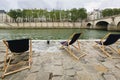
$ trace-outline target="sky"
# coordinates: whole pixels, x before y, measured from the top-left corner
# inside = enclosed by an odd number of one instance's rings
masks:
[[[99,9],[101,10],[107,8],[120,8],[120,0],[0,0],[0,10],[10,11],[8,10],[13,9],[35,9],[33,8],[41,9],[39,8],[44,9],[50,10],[55,9],[66,9],[64,10],[75,8],[83,8],[87,9],[87,12],[90,12],[94,10],[95,9]]]

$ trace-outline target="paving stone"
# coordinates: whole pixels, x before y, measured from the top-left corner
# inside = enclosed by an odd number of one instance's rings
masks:
[[[31,73],[24,79],[27,80],[36,80],[37,74],[38,73]]]
[[[105,80],[116,80],[115,76],[111,75],[104,75]]]
[[[16,77],[16,75],[12,78],[10,79],[13,80],[24,80],[28,73],[28,70],[24,70],[20,72],[19,71],[19,76]]]
[[[90,73],[97,73],[98,71],[94,68],[94,64],[85,64],[84,66],[84,70],[85,70]]]
[[[78,63],[74,64],[73,69],[76,71],[80,71],[84,69],[84,65],[83,67],[84,64],[80,62],[76,62]]]
[[[56,66],[62,66],[62,61],[60,60],[54,60],[53,64]]]
[[[54,68],[54,65],[49,64],[45,64],[41,67],[43,68],[45,72],[52,72]]]
[[[0,63],[4,61],[4,57],[5,53],[3,55],[0,51],[0,57],[1,55],[0,59]],[[3,57],[2,58],[2,56],[3,56]]]
[[[75,74],[75,70],[74,69],[70,69],[68,70],[64,70],[65,74],[66,75],[70,76],[74,76]]]
[[[2,63],[4,62],[0,63],[0,71],[3,69],[4,63]]]
[[[65,80],[60,76],[56,76],[58,77],[53,77],[52,80]]]
[[[98,55],[97,60],[101,62],[105,62],[105,58],[100,56],[99,57]]]
[[[1,80],[1,75],[4,73],[0,70],[0,78]]]
[[[63,68],[66,69],[73,69],[73,64],[70,62],[63,62]]]
[[[37,72],[39,71],[40,67],[41,66],[32,66],[30,70],[32,73]]]
[[[53,69],[52,74],[53,72],[53,76],[58,76],[63,75],[63,70],[62,66],[54,66]]]
[[[94,66],[97,71],[102,73],[106,73],[108,70],[105,66],[98,64],[100,65],[96,65]]]
[[[93,80],[93,79],[90,73],[89,73],[85,71],[78,71],[76,74],[77,79],[80,80]]]
[[[114,74],[115,77],[119,80],[120,78],[120,76],[117,74],[120,74],[120,69],[116,68],[115,68],[111,70],[112,74]]]
[[[102,63],[105,67],[110,68],[110,69],[115,67],[114,64],[113,64],[110,62],[104,62]]]
[[[114,66],[120,69],[120,63],[119,63]]]
[[[54,59],[58,60],[59,58],[59,60],[63,57],[60,57],[64,54],[63,53],[60,49],[59,51],[59,47],[57,45],[56,48],[57,53],[54,53]]]
[[[49,80],[50,76],[50,73],[42,71],[41,69],[37,74],[36,77],[37,75],[36,80]]]
[[[33,59],[32,57],[32,62],[33,60],[32,65],[36,65],[36,66],[40,65],[40,63],[38,58],[34,57]]]
[[[105,80],[103,77],[103,73],[91,73],[91,77],[94,79],[91,80]]]
[[[76,78],[68,76],[64,76],[64,80],[78,80]]]

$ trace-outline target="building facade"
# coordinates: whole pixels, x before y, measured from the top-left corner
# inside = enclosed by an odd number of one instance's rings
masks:
[[[94,20],[102,18],[102,14],[100,10],[98,9],[94,9],[93,12],[88,13],[88,15],[87,19],[90,20]]]
[[[0,22],[11,22],[12,18],[9,16],[7,14],[4,10],[0,10]]]

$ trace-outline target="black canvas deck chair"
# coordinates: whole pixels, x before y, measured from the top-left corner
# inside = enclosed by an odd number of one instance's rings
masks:
[[[3,40],[4,45],[5,43],[6,48],[6,52],[4,61],[3,72],[2,78],[3,78],[7,75],[20,71],[26,69],[30,69],[31,68],[32,54],[32,43],[30,39],[20,39],[16,40]],[[11,64],[12,58],[14,55],[20,56],[18,55],[23,54],[26,52],[28,53],[28,58],[26,62],[27,62],[27,65],[19,68],[19,69],[14,70],[16,67],[14,67],[18,64],[19,65],[22,63],[20,62],[19,62],[15,64]],[[8,71],[9,66],[10,67],[13,67],[13,70],[12,70]]]
[[[77,57],[73,51],[72,51],[71,47],[75,47],[74,48],[78,50],[76,51],[80,51],[80,42],[78,40],[81,34],[82,33],[75,33],[71,36],[70,37],[67,41],[59,42],[63,45],[61,47],[65,49],[67,51],[69,51],[67,52],[71,54],[69,55],[71,55],[76,59],[78,60],[82,57],[86,55],[87,54],[82,54],[82,52],[79,52],[83,55],[78,56]],[[77,42],[77,44],[75,46],[74,43]]]
[[[120,54],[118,51],[119,50],[114,49],[111,45],[115,43],[119,40],[120,36],[120,34],[113,34],[109,33],[103,37],[100,41],[96,41],[95,48],[97,45],[98,49],[99,47],[101,51],[102,50],[104,54],[108,57],[113,58],[105,49],[107,47],[109,47],[109,49],[116,52]]]

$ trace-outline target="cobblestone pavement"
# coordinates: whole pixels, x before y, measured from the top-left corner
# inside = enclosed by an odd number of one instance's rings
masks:
[[[4,80],[120,80],[120,59],[120,55],[114,52],[110,52],[112,56],[119,57],[115,59],[111,59],[107,57],[97,48],[96,48],[92,46],[96,43],[93,41],[82,41],[81,39],[81,51],[87,54],[87,55],[81,58],[79,59],[81,60],[76,60],[71,56],[65,50],[60,48],[60,44],[59,41],[50,41],[50,42],[49,46],[46,42],[47,41],[32,41],[33,46],[33,55],[32,59],[33,61],[32,66],[30,70],[27,70],[27,69],[17,73],[9,75],[4,78]],[[4,56],[5,52],[5,47],[1,41],[0,43],[0,67],[4,66],[3,65]],[[114,49],[116,45],[113,45]],[[0,76],[2,73],[3,72],[0,72]],[[81,53],[76,53],[79,54]],[[1,78],[0,80],[2,80]]]

